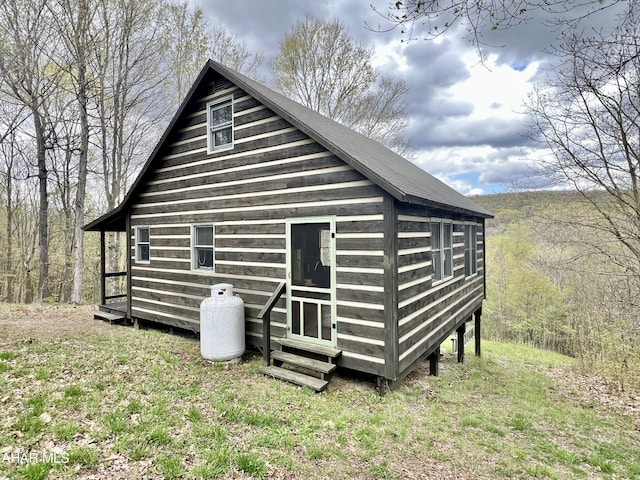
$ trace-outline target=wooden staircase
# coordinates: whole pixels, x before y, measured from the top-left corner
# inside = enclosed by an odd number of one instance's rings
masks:
[[[125,312],[121,312],[114,310],[109,311],[101,310],[97,310],[93,312],[93,318],[97,320],[104,320],[108,321],[111,326],[115,323],[122,323],[126,320],[127,316],[126,316]]]
[[[281,346],[282,350],[272,350],[270,356],[273,361],[273,365],[263,365],[259,370],[266,375],[310,388],[317,392],[325,390],[333,373],[337,367],[336,360],[341,354],[341,350],[311,343],[290,339],[273,339]]]
[[[300,385],[309,387],[317,392],[323,391],[327,386],[331,375],[337,367],[336,360],[341,354],[341,350],[311,343],[291,339],[271,337],[271,330],[270,313],[286,289],[286,282],[282,281],[277,286],[269,299],[259,313],[257,318],[262,321],[263,327],[262,337],[263,363],[259,370],[266,375]],[[271,345],[272,340],[280,345],[280,349],[272,350]]]

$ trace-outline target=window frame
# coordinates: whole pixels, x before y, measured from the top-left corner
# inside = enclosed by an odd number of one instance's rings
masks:
[[[453,222],[446,220],[437,220],[433,219],[430,223],[432,260],[432,283],[436,284],[444,282],[454,278],[453,249]],[[438,234],[438,238],[434,238],[434,226],[437,226]]]
[[[191,225],[191,268],[193,271],[210,272],[215,272],[215,225],[212,223],[202,223],[200,224],[195,224]],[[211,267],[199,266],[198,257],[198,249],[203,249],[206,248],[211,248],[211,253],[212,263]],[[211,229],[212,238],[211,245],[204,244],[200,245],[197,243],[198,239],[197,230],[204,227],[210,227]]]
[[[206,107],[207,121],[207,147],[208,153],[212,153],[226,150],[234,148],[235,135],[234,128],[234,99],[232,95],[216,98],[207,103]],[[227,107],[228,105],[231,110],[231,119],[218,125],[213,125],[213,112],[214,110]],[[215,145],[215,132],[223,130],[231,127],[231,142],[219,145]]]
[[[478,240],[477,236],[478,228],[476,224],[465,224],[465,276],[470,277],[478,274],[478,261],[477,257],[478,253]]]
[[[150,264],[150,227],[147,225],[142,225],[140,226],[135,226],[135,231],[134,235],[135,239],[135,259],[136,263]],[[147,245],[147,258],[143,258],[140,247]],[[140,239],[142,230],[147,230],[147,239],[148,240],[144,241]]]

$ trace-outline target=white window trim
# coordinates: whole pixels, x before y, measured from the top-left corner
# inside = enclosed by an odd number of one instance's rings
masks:
[[[206,107],[207,119],[207,150],[209,154],[231,149],[234,148],[235,137],[234,118],[234,99],[232,95],[216,98],[207,103]],[[231,142],[227,144],[216,146],[213,143],[213,129],[211,112],[214,107],[228,103],[230,103],[231,109],[231,120],[230,124],[231,128]]]
[[[478,250],[478,225],[474,223],[465,223],[465,272],[466,278],[470,278],[478,274],[478,262],[477,258]],[[467,251],[471,257],[472,262],[471,267],[471,273],[467,275]],[[470,232],[471,239],[471,244],[467,247],[467,234],[466,229],[469,228]],[[475,230],[475,235],[472,234]]]
[[[135,259],[136,263],[149,264],[151,256],[150,253],[150,227],[146,225],[142,225],[140,226],[135,226]],[[139,248],[140,245],[148,245],[149,249],[149,258],[145,260],[146,259],[141,259]],[[140,241],[140,230],[147,229],[148,233],[149,241],[145,242]]]
[[[455,278],[453,256],[453,231],[454,222],[451,220],[431,218],[430,223],[436,223],[440,224],[440,247],[437,251],[441,252],[440,253],[441,270],[443,275],[441,279],[435,279],[436,266],[432,265],[433,276],[432,277],[432,285],[438,285]],[[450,269],[451,273],[449,276],[445,276],[445,263],[446,259],[445,250],[451,250],[451,267]],[[445,224],[450,225],[450,247],[445,247],[444,236]],[[433,238],[432,239],[432,252],[434,243]]]
[[[215,225],[212,223],[201,223],[197,224],[191,224],[191,271],[214,273],[216,265],[215,258]],[[212,246],[211,244],[213,264],[211,268],[205,267],[198,267],[198,264],[196,252],[196,248],[200,246],[196,244],[197,235],[196,234],[196,227],[211,227],[212,231]],[[203,247],[209,247],[208,245]]]

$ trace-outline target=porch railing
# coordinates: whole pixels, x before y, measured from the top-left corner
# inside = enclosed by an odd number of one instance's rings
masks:
[[[270,316],[272,310],[286,289],[286,282],[282,281],[276,288],[269,299],[265,304],[259,313],[257,318],[263,322],[263,362],[265,366],[269,366],[271,361],[270,357],[271,353],[270,338],[271,340],[271,325]]]
[[[106,283],[108,278],[113,278],[122,277],[127,275],[126,271],[122,272],[115,272],[103,273],[100,286],[100,296],[102,305],[106,304],[107,300],[127,297],[127,293],[122,293],[107,295],[106,292]]]

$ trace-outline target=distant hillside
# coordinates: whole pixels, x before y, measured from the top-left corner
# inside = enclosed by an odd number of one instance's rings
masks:
[[[577,200],[581,198],[580,194],[574,191],[527,191],[525,192],[518,192],[504,193],[476,196],[471,197],[473,201],[488,209],[495,215],[501,211],[507,209],[525,211],[532,209],[540,209],[552,205],[556,205]]]
[[[487,235],[494,235],[502,232],[505,226],[526,217],[531,217],[552,206],[566,205],[584,199],[579,193],[574,191],[526,191],[524,192],[516,192],[485,195],[471,197],[473,201],[489,210],[494,215],[494,219],[489,220],[487,224]]]

